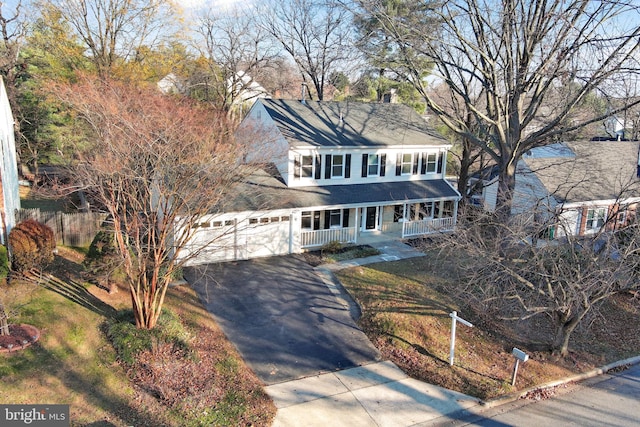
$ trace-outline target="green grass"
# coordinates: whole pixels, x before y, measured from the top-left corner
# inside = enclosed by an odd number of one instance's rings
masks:
[[[122,311],[114,318],[106,320],[106,333],[115,349],[118,358],[128,365],[134,365],[141,353],[147,350],[153,350],[154,346],[165,343],[169,343],[182,350],[188,355],[195,357],[189,345],[191,337],[189,333],[182,324],[179,318],[170,309],[166,308],[162,311],[155,329],[147,330],[136,328],[132,310],[128,309]]]
[[[127,402],[133,393],[125,373],[112,363],[115,359],[113,350],[106,342],[99,328],[104,318],[100,315],[50,290],[40,287],[24,296],[24,305],[14,323],[32,324],[40,329],[41,337],[38,343],[18,352],[0,355],[0,400],[4,403],[26,404],[33,403],[69,404],[74,425],[111,417],[115,423],[124,425],[128,423],[114,413],[133,421],[135,417]]]

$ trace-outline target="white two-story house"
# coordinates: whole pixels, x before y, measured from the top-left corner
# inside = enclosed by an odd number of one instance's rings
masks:
[[[266,166],[250,176],[234,189],[234,195],[214,214],[199,223],[198,234],[193,247],[206,245],[206,249],[197,257],[197,262],[211,262],[296,253],[319,248],[330,242],[365,243],[369,237],[408,238],[452,230],[456,223],[457,205],[461,195],[445,180],[447,153],[451,145],[429,126],[424,119],[407,105],[387,103],[324,102],[271,99],[260,99],[255,103],[238,130],[239,137],[253,138],[255,150],[246,160],[263,162]]]

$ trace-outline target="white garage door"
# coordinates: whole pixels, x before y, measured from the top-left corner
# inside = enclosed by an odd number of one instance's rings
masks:
[[[251,223],[246,230],[246,251],[248,258],[265,257],[269,256],[289,254],[290,228],[289,216],[275,216],[265,217],[250,220]]]

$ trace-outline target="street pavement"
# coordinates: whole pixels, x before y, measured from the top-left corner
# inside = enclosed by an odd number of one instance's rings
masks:
[[[640,425],[640,364],[636,364],[624,371],[597,376],[580,383],[557,388],[558,394],[543,400],[518,400],[511,403],[495,407],[489,410],[457,420],[444,415],[430,426],[478,426],[489,427],[512,426],[521,427],[562,426],[599,427],[609,426],[628,427]]]

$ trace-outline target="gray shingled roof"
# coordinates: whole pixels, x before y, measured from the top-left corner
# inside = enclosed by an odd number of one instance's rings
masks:
[[[246,181],[240,184],[234,192],[236,196],[228,200],[228,205],[224,206],[222,210],[239,212],[244,211],[300,208],[309,207],[341,206],[361,204],[388,204],[393,201],[402,202],[410,200],[458,198],[457,192],[444,180],[432,180],[393,182],[380,182],[368,184],[317,186],[295,187],[289,188],[278,178],[260,169]]]
[[[362,147],[373,148],[394,145],[448,145],[447,141],[427,124],[425,120],[411,108],[402,104],[383,103],[327,102],[269,99],[256,101],[262,103],[282,134],[292,146],[329,147]]]
[[[615,199],[621,197],[640,196],[640,181],[637,177],[637,171],[639,143],[635,141],[577,141],[564,143],[576,156],[568,156],[565,150],[562,155],[541,157],[523,158],[526,164],[536,176],[545,188],[558,202],[565,203]]]

